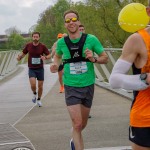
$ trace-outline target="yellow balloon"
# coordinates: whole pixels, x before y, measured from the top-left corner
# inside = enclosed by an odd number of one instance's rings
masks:
[[[131,3],[127,5],[120,11],[118,18],[118,22],[121,28],[126,31],[129,32],[133,33],[139,30],[144,28],[148,25],[149,21],[149,16],[147,15],[146,8],[143,4],[137,3]]]

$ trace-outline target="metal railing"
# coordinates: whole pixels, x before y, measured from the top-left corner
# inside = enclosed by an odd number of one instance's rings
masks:
[[[96,79],[96,84],[102,87],[115,92],[124,96],[128,98],[132,99],[132,91],[128,91],[121,89],[119,89],[115,90],[110,88],[108,81],[113,67],[116,61],[120,55],[122,50],[123,49],[115,48],[105,48],[105,50],[109,58],[109,62],[106,64],[95,64],[94,69],[95,67]],[[18,64],[22,64],[26,62],[27,61],[26,57],[22,59],[22,61],[18,63],[17,59],[16,61],[17,55],[21,52],[16,50],[14,50],[12,51],[4,51],[0,52],[0,79],[2,79],[8,75],[9,75],[17,69],[18,65]]]
[[[94,69],[95,67],[96,79],[96,84],[99,86],[112,91],[127,98],[132,100],[133,98],[133,91],[129,91],[122,89],[112,89],[109,84],[109,78],[113,67],[116,61],[119,57],[121,55],[122,49],[118,48],[105,48],[105,50],[109,58],[109,62],[106,64],[95,64]]]
[[[18,63],[16,59],[17,56],[19,52],[20,51],[14,50],[10,51],[1,51],[0,54],[0,79],[2,79],[8,75],[13,72],[17,69],[17,65]]]

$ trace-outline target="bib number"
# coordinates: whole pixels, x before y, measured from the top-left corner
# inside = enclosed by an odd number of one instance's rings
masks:
[[[41,64],[41,59],[39,58],[32,58],[32,64]]]
[[[75,63],[70,63],[70,74],[81,74],[87,72],[88,68],[87,70],[87,63],[85,62],[77,62]]]

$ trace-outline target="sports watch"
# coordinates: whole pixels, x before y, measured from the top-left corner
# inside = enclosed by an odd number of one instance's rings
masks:
[[[94,63],[98,62],[97,61],[97,57],[94,57],[95,61]]]
[[[147,77],[147,73],[144,73],[140,74],[140,80],[146,84],[149,85],[146,81]]]

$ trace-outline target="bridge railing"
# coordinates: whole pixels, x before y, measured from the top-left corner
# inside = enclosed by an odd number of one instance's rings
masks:
[[[128,91],[121,89],[119,89],[115,90],[110,88],[108,81],[113,67],[116,61],[120,55],[122,50],[123,49],[115,48],[105,48],[105,50],[109,58],[109,62],[106,64],[96,64],[94,65],[95,69],[96,77],[96,84],[102,87],[112,91],[117,92],[117,93],[125,96],[129,98],[132,98],[132,91]],[[17,69],[19,63],[20,64],[22,64],[27,62],[27,57],[23,58],[18,64],[18,61],[16,60],[18,53],[19,55],[20,51],[14,50],[10,51],[4,51],[0,52],[0,79],[2,79],[8,75],[9,75]],[[45,62],[48,63],[50,62]]]
[[[8,75],[13,72],[17,69],[17,65],[18,63],[16,59],[16,58],[19,53],[19,51],[15,50],[11,50],[13,51],[1,51],[0,54],[0,79],[2,79]]]
[[[121,54],[122,50],[123,49],[117,48],[105,48],[105,50],[109,58],[109,62],[106,64],[95,64],[95,68],[96,78],[96,83],[97,85],[109,90],[110,90],[116,93],[126,97],[130,99],[133,99],[133,91],[129,91],[122,89],[112,89],[109,84],[109,78],[112,71],[112,69],[115,63]],[[128,72],[131,73],[131,70]]]

